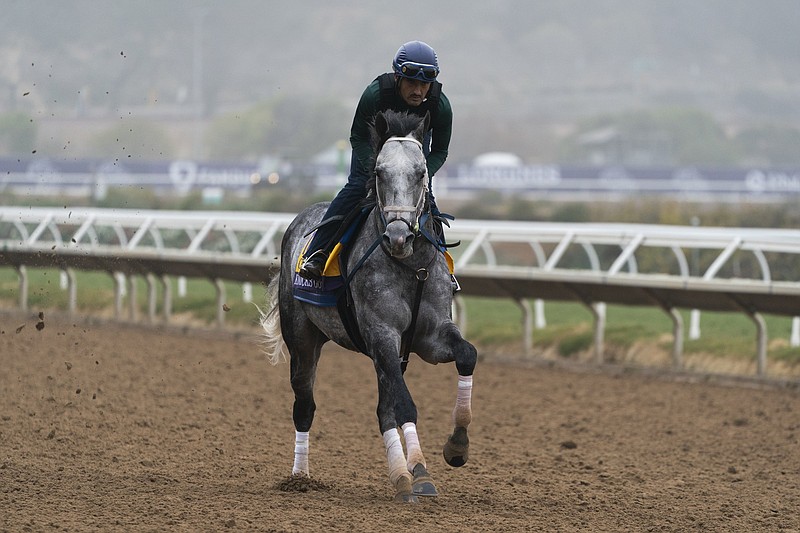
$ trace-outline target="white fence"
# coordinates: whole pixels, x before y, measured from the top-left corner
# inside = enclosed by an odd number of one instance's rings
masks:
[[[462,239],[463,245],[453,250],[463,295],[511,298],[522,307],[526,350],[532,349],[533,330],[544,325],[543,300],[582,301],[594,315],[594,348],[597,361],[602,361],[606,303],[661,307],[673,320],[673,363],[682,366],[684,326],[678,309],[693,309],[689,337],[699,336],[699,310],[743,311],[756,324],[757,373],[766,373],[767,330],[762,314],[794,316],[790,343],[800,346],[800,231],[745,228],[706,228],[650,225],[505,222],[458,219],[447,233],[448,241]],[[168,276],[208,278],[217,286],[219,323],[223,323],[224,280],[242,281],[245,295],[252,294],[252,284],[270,280],[279,264],[280,239],[294,215],[265,213],[146,211],[140,210],[0,207],[0,266],[13,266],[19,274],[19,306],[27,309],[28,287],[26,267],[55,267],[62,270],[72,311],[76,306],[77,291],[73,269],[106,271],[115,278],[115,312],[121,318],[124,292],[136,290],[131,277],[144,275],[148,286],[148,319],[155,320],[157,282],[164,286],[164,320],[169,320],[173,301]],[[457,315],[462,323],[467,319],[463,301],[457,298]],[[136,318],[132,304],[129,317]]]

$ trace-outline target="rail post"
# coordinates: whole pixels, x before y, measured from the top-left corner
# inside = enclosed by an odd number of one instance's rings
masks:
[[[524,354],[529,356],[532,352],[533,342],[533,332],[534,324],[533,315],[530,303],[526,298],[515,298],[515,303],[522,309],[523,342]]]
[[[19,265],[16,269],[19,279],[19,306],[22,311],[27,312],[28,310],[28,302],[29,282],[27,273],[27,269],[25,265]]]

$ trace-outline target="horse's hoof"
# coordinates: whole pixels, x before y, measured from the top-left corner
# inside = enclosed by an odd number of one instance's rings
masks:
[[[462,427],[456,427],[453,433],[448,439],[443,449],[443,456],[448,465],[455,467],[460,467],[467,463],[468,458],[469,442],[466,428]]]
[[[411,493],[397,493],[394,498],[394,501],[398,503],[417,503],[419,502],[418,498],[415,494]]]
[[[412,491],[414,495],[426,497],[434,497],[438,496],[438,492],[430,475],[422,464],[417,464],[413,470]]]
[[[410,472],[399,477],[395,482],[395,489],[396,491],[394,501],[400,503],[416,503],[419,501],[413,492],[412,483]]]
[[[452,467],[460,467],[467,463],[468,455],[467,453],[460,455],[455,455],[449,458],[445,455],[445,459],[448,465]]]

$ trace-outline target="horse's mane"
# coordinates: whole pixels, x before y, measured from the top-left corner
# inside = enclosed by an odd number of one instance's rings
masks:
[[[391,110],[381,111],[388,127],[385,133],[382,134],[377,130],[374,117],[369,125],[370,141],[372,149],[369,171],[370,175],[374,175],[377,156],[387,139],[394,136],[406,136],[418,128],[425,118],[416,114],[405,111],[401,112]],[[367,191],[370,192],[374,191],[375,184],[374,180],[369,180],[367,184]]]
[[[387,139],[393,136],[405,136],[417,129],[424,119],[420,116],[409,112],[399,112],[391,110],[387,110],[382,112],[388,128],[383,136],[378,132],[375,123],[374,116],[369,127],[372,150],[374,160]]]

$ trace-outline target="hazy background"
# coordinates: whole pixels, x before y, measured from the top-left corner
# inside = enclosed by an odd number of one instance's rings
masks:
[[[267,155],[303,160],[347,137],[354,107],[363,89],[375,76],[387,70],[398,45],[412,39],[425,40],[439,53],[444,89],[454,106],[455,120],[450,161],[466,161],[485,151],[512,151],[529,163],[563,162],[604,163],[616,156],[622,162],[682,164],[797,164],[800,144],[800,4],[795,0],[551,0],[357,2],[353,1],[157,0],[3,0],[0,21],[0,155],[36,154],[67,158],[92,157],[255,159]],[[623,153],[596,162],[581,147],[604,136],[620,138]]]

